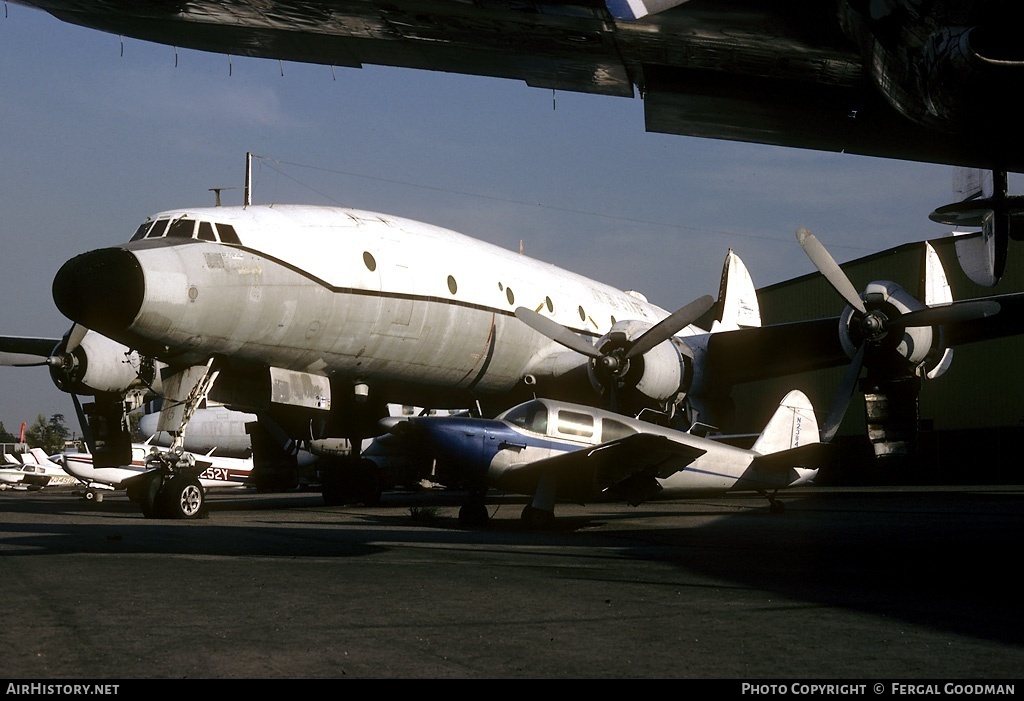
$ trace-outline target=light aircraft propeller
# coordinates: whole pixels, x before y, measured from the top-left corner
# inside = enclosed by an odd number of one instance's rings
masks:
[[[821,428],[821,441],[829,442],[841,423],[865,364],[871,364],[878,372],[911,374],[910,369],[923,363],[932,343],[931,335],[916,348],[912,338],[909,343],[903,338],[906,330],[940,326],[988,317],[1000,312],[1000,304],[991,300],[979,300],[932,306],[923,306],[894,284],[879,287],[885,295],[869,287],[869,291],[861,295],[834,259],[816,237],[804,227],[796,232],[797,239],[810,260],[851,308],[842,318],[840,333],[855,350],[826,419]],[[896,356],[907,363],[890,365]]]
[[[705,314],[714,304],[714,297],[706,295],[691,302],[655,324],[635,338],[630,338],[627,332],[614,329],[593,344],[553,320],[525,307],[518,307],[515,312],[516,317],[539,333],[567,348],[591,359],[590,368],[595,379],[608,396],[610,408],[617,412],[619,402],[618,393],[625,383],[632,361],[641,357],[671,338]]]

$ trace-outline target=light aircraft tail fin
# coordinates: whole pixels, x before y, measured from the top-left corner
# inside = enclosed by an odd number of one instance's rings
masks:
[[[728,331],[746,327],[761,327],[761,320],[758,301],[753,281],[744,263],[730,248],[724,262],[718,299],[719,317],[713,323],[711,332]]]
[[[819,429],[812,405],[804,393],[798,390],[792,390],[784,397],[778,408],[752,447],[754,451],[763,455],[793,449],[805,445],[819,442]]]

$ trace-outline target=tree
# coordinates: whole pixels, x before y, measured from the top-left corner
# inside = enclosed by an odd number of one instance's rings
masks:
[[[0,443],[18,443],[19,437],[8,432],[5,427],[2,421],[0,421]]]
[[[53,414],[48,421],[41,413],[34,424],[25,430],[26,443],[31,447],[40,447],[48,454],[60,453],[64,450],[65,442],[70,435],[70,430],[65,426],[64,414]]]

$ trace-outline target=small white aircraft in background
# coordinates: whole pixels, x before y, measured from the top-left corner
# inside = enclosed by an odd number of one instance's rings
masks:
[[[88,501],[102,501],[103,493],[125,488],[130,499],[139,502],[142,498],[140,490],[148,482],[141,477],[166,468],[163,462],[168,455],[149,443],[132,444],[132,463],[118,467],[95,467],[91,453],[69,452],[55,458],[61,461],[64,470],[86,486],[83,496]],[[197,489],[183,491],[177,499],[151,505],[156,511],[152,514],[173,518],[196,518],[205,510],[205,490],[212,488],[240,488],[249,486],[253,465],[252,458],[232,458],[183,452],[178,458],[183,468],[198,479]]]
[[[32,448],[23,453],[10,454],[4,453],[0,465],[0,489],[12,488],[16,489],[37,490],[49,486],[66,486],[78,484],[79,480],[65,471],[60,464],[49,458],[41,448]]]
[[[551,524],[557,499],[583,503],[621,499],[635,506],[653,498],[676,498],[749,490],[768,497],[773,513],[785,509],[774,497],[778,490],[811,483],[827,457],[828,443],[822,443],[812,405],[802,392],[795,390],[788,393],[750,450],[584,405],[537,398],[512,408],[492,420],[467,417],[421,417],[396,425],[392,431],[429,451],[437,460],[437,482],[467,486],[471,495],[458,516],[464,525],[481,526],[489,520],[483,499],[488,487],[533,497],[522,513],[523,520],[535,528]]]

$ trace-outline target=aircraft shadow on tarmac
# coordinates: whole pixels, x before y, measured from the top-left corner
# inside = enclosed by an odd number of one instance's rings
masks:
[[[757,588],[808,606],[838,607],[1013,645],[1024,645],[1024,619],[1017,574],[1019,548],[1024,530],[1024,495],[1020,492],[955,489],[905,493],[812,490],[790,497],[785,515],[773,515],[759,498],[708,500],[612,509],[598,505],[559,516],[556,527],[543,532],[530,531],[518,520],[522,499],[495,499],[488,506],[494,516],[488,529],[469,530],[458,527],[456,502],[387,496],[381,507],[325,507],[317,494],[265,495],[241,501],[229,496],[211,499],[211,518],[197,521],[145,520],[125,498],[91,505],[72,499],[6,496],[3,511],[110,516],[81,522],[0,520],[0,549],[8,556],[73,553],[178,554],[249,557],[357,558],[405,546],[479,545],[493,552],[542,546],[548,555],[559,548],[600,548],[625,561],[652,560],[723,581],[723,587]]]

